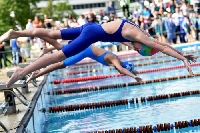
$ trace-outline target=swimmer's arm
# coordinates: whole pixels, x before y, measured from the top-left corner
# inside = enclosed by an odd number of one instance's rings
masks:
[[[132,49],[134,49],[133,45],[129,42],[123,42],[121,43],[127,46]]]
[[[27,79],[27,82],[29,82],[29,81],[37,78],[44,75],[45,74],[49,73],[55,70],[65,68],[64,64],[62,63],[64,62],[60,62],[53,64],[43,69],[38,72],[35,72],[35,76],[33,73],[30,78]]]
[[[122,67],[119,60],[113,58],[111,61],[112,63],[119,72],[123,74],[127,75],[133,78],[137,78],[138,77],[126,69]]]
[[[142,29],[141,29],[143,33],[149,37],[151,37],[151,36],[146,30]]]

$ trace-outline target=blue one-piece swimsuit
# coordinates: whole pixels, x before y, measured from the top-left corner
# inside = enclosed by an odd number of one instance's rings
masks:
[[[117,57],[116,55],[108,51],[107,51],[101,55],[99,56],[94,55],[94,53],[92,51],[92,45],[90,46],[83,51],[76,55],[70,57],[64,60],[63,63],[65,67],[68,66],[73,65],[85,58],[88,57],[94,60],[95,60],[100,63],[106,66],[107,66],[109,65],[105,62],[104,57],[108,54],[112,54]]]
[[[130,42],[130,40],[125,39],[121,34],[124,23],[126,22],[131,24],[139,29],[140,29],[139,26],[134,23],[131,22],[126,20],[122,20],[122,22],[120,26],[116,32],[112,34],[109,34],[105,32],[101,25],[100,25],[93,23],[88,23],[80,27],[61,30],[61,35],[63,40],[73,40],[70,44],[66,45],[62,48],[63,53],[65,54],[66,58],[73,56],[79,53],[87,48],[92,44],[98,41],[107,42]]]

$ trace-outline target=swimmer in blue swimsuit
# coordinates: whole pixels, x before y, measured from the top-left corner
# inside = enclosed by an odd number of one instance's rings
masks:
[[[61,62],[53,64],[39,71],[35,72],[31,73],[33,74],[27,80],[28,83],[31,80],[41,76],[54,70],[61,69],[75,64],[87,57],[88,57],[106,66],[114,66],[119,72],[127,75],[134,78],[138,81],[139,81],[143,80],[139,77],[137,77],[138,72],[135,70],[134,69],[134,64],[131,62],[126,61],[122,62],[116,55],[110,52],[100,48],[90,45],[88,48],[76,55],[68,58]],[[47,48],[45,51],[45,48],[42,52],[41,56],[55,49],[53,48]],[[47,42],[51,44],[52,44],[51,39],[49,42],[48,39],[43,39]],[[113,63],[113,62],[117,62],[118,63]],[[125,70],[122,69],[127,69]]]
[[[143,43],[144,44],[149,47],[153,48],[163,53],[176,58],[182,60],[190,75],[194,75],[190,66],[187,58],[183,56],[183,54],[167,44],[159,42],[151,37],[149,37],[147,33],[136,24],[126,20],[116,20],[118,21],[113,21],[99,25],[93,23],[89,23],[77,28],[72,28],[60,30],[54,30],[38,28],[31,29],[27,30],[19,31],[10,30],[4,34],[0,38],[0,42],[15,38],[22,36],[27,37],[31,36],[34,37],[47,37],[53,39],[73,40],[73,42],[68,45],[64,45],[61,50],[50,55],[42,57],[34,62],[23,70],[19,68],[15,70],[15,72],[7,83],[7,88],[14,83],[19,79],[24,76],[33,72],[34,71],[55,63],[59,62],[65,59],[75,55],[79,53],[87,48],[92,44],[98,41],[107,42],[123,42],[127,43],[127,45],[135,47],[132,42],[136,42],[140,43],[140,49]],[[194,57],[190,56],[192,61],[194,61]],[[53,46],[57,49],[61,46]],[[22,71],[24,71],[23,73],[22,75]]]

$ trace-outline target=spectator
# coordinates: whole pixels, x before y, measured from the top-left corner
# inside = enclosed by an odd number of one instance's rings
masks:
[[[32,20],[30,19],[28,19],[28,22],[26,26],[26,29],[33,29],[34,27],[33,23],[32,25]],[[34,37],[29,37],[30,43],[32,47],[34,44]]]
[[[181,43],[185,42],[183,43],[187,42],[185,40],[185,36],[186,34],[182,26],[183,22],[184,22],[184,18],[183,13],[181,10],[179,13],[179,29],[180,27],[179,31],[179,35]]]
[[[87,20],[86,20],[84,15],[80,15],[78,21],[78,23],[80,26],[86,24],[87,22]]]
[[[10,46],[12,49],[12,63],[14,66],[18,66],[19,63],[20,49],[17,44],[17,39],[11,39],[10,42]]]
[[[99,14],[100,16],[100,21],[102,21],[104,16],[105,16],[105,14],[103,10],[100,10]]]
[[[174,2],[174,0],[170,0],[170,12],[175,13],[176,6]]]
[[[143,9],[144,7],[144,0],[139,0],[141,7],[139,8]]]
[[[47,43],[43,40],[39,38],[37,38],[37,41],[41,50],[42,50],[47,47],[46,44]]]
[[[186,15],[188,15],[188,10],[187,5],[185,1],[185,0],[182,2],[181,8],[180,6],[180,10],[184,11],[183,12],[184,17]]]
[[[116,11],[114,6],[112,2],[113,1],[109,1],[108,6],[108,13],[111,14],[109,13],[116,14]]]
[[[144,8],[141,14],[142,14],[144,21],[144,29],[147,29],[148,25],[148,22],[147,22],[150,17],[150,14],[149,9],[148,11],[146,7],[144,7]]]
[[[140,28],[144,29],[144,22],[142,14],[141,16],[140,14],[138,18],[135,22],[136,24],[140,26]]]
[[[129,18],[130,15],[129,10],[130,0],[119,0],[120,2],[120,6],[122,7],[123,13],[124,16],[128,16]],[[127,13],[126,15],[125,11],[126,9]]]
[[[77,19],[73,18],[72,21],[71,26],[72,28],[80,26],[78,22],[77,23]]]
[[[150,7],[151,13],[155,13],[153,12],[156,11],[156,6],[157,8],[155,1],[156,0],[152,0],[154,1],[150,4]],[[158,11],[158,10],[157,9],[157,11]]]
[[[69,26],[70,28],[71,26],[72,21],[73,17],[72,19],[72,14],[68,14],[67,18],[67,22]]]
[[[176,27],[175,23],[172,18],[172,13],[170,12],[168,12],[168,18],[166,18],[165,22],[165,26],[167,33],[167,37],[168,43],[172,44],[170,43],[174,42],[172,43],[176,44]]]
[[[35,15],[33,22],[32,23],[35,28],[42,28],[42,22],[37,15],[36,17]]]
[[[151,36],[155,36],[155,32],[153,27],[151,26],[152,24],[152,20],[149,18],[147,22],[147,31]]]
[[[20,53],[22,58],[22,62],[25,62],[26,58],[30,58],[28,44],[28,38],[26,37],[20,37],[18,38],[17,39],[17,43],[20,48]]]
[[[96,12],[92,10],[92,9],[91,7],[87,14],[92,14],[96,15]]]
[[[44,28],[46,28],[51,29],[53,25],[53,19],[49,19],[47,15],[45,13],[44,18]]]
[[[3,58],[4,66],[5,67],[7,68],[7,66],[6,59],[7,61],[6,57],[6,55],[5,51],[6,53],[5,48],[6,43],[5,42],[1,42],[3,43],[0,43],[0,70],[3,66],[2,67],[2,62],[1,62]]]
[[[199,36],[200,28],[200,14],[199,12],[198,17],[196,20],[196,40],[199,40]]]
[[[71,27],[68,25],[68,20],[66,18],[64,21],[64,29],[67,29]]]
[[[137,9],[135,9],[132,14],[132,18],[134,19],[138,18],[140,14]]]
[[[186,16],[185,15],[184,20],[182,24],[182,26],[186,34],[187,42],[191,42],[192,36],[191,31],[194,26],[191,22],[188,16]]]
[[[90,13],[87,17],[88,22],[91,23],[92,22],[93,23],[97,23],[97,20],[96,15],[95,15],[91,13],[91,15]]]
[[[164,25],[161,18],[157,15],[156,15],[153,22],[151,26],[154,28],[156,36],[158,37],[158,41],[163,42],[165,40],[163,35],[164,33]]]

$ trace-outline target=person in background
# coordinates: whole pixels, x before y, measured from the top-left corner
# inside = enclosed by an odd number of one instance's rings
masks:
[[[188,16],[185,16],[184,18],[184,22],[182,23],[182,27],[184,30],[186,34],[187,42],[191,42],[193,37],[192,36],[192,32],[191,32],[194,27],[194,26],[190,20]]]
[[[155,33],[157,37],[160,42],[164,42],[164,39],[165,41],[163,34],[164,34],[164,30],[163,26],[164,28],[162,20],[158,15],[153,16],[155,17],[153,22],[152,23],[151,27],[153,27],[155,31]]]
[[[81,26],[87,23],[87,20],[86,20],[84,15],[82,15],[84,14],[80,15],[78,20],[78,24]]]
[[[1,62],[3,58],[4,66],[5,67],[7,68],[6,58],[6,54],[5,51],[6,53],[5,48],[6,43],[5,42],[1,42],[3,43],[0,43],[0,70],[3,66],[2,67],[2,62]]]
[[[35,16],[33,21],[32,22],[32,23],[35,29],[36,28],[42,28],[42,24],[43,25],[41,20],[40,20],[38,16]]]
[[[199,40],[199,36],[200,28],[200,13],[198,13],[198,18],[196,20],[196,40]]]
[[[25,62],[26,58],[30,58],[29,52],[28,41],[28,37],[20,37],[18,38],[17,39],[17,44],[20,48],[20,53],[22,58],[22,62]]]
[[[53,19],[49,19],[47,15],[45,13],[44,18],[44,27],[50,29],[52,28],[53,24]]]
[[[179,19],[178,17],[179,21],[179,29],[180,27],[179,31],[179,35],[181,43],[185,43],[186,42],[185,38],[186,34],[182,26],[183,22],[184,22],[184,18],[182,10],[179,12]]]
[[[28,19],[28,22],[26,26],[27,31],[29,29],[33,29],[34,27],[33,23],[32,25],[32,20],[30,19]],[[29,37],[30,43],[32,47],[34,44],[34,37]]]
[[[176,26],[174,20],[172,18],[172,13],[170,12],[168,12],[168,18],[166,18],[165,22],[165,26],[167,33],[167,35],[168,43],[172,44],[172,41],[175,45],[176,43],[176,39],[177,41],[176,36]]]
[[[141,14],[142,14],[143,18],[144,26],[145,31],[148,27],[148,19],[150,18],[150,14],[149,9],[148,11],[146,7],[144,7],[144,8]]]
[[[78,27],[80,26],[78,22],[77,23],[77,19],[74,18],[72,19],[71,28]]]
[[[114,6],[112,2],[113,1],[109,1],[108,6],[108,13],[110,14],[111,13],[115,15],[116,13],[115,7]]]
[[[20,53],[20,49],[18,45],[17,44],[17,39],[11,39],[10,42],[10,46],[12,49],[12,63],[14,66],[18,66],[19,62]]]
[[[122,6],[123,14],[124,16],[128,16],[129,18],[130,14],[129,10],[130,0],[118,0],[120,3],[121,8]],[[125,11],[126,9],[127,13],[126,15]]]

